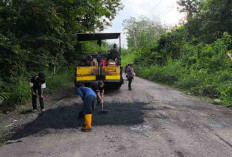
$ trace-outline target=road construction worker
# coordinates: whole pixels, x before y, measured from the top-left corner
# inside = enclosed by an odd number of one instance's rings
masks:
[[[103,103],[104,99],[104,82],[102,81],[100,81],[96,83],[93,83],[91,88],[94,90],[97,96],[97,104]]]
[[[36,111],[37,109],[37,99],[36,101],[37,96],[37,92],[38,92],[40,105],[41,111],[44,111],[44,98],[43,91],[46,87],[45,79],[45,75],[41,72],[39,74],[32,77],[30,83],[30,85],[32,93],[32,103],[33,111]]]
[[[231,61],[232,61],[232,54],[231,53],[227,53],[227,54]]]
[[[130,63],[130,64],[127,69],[128,81],[128,89],[131,90],[132,90],[131,85],[133,79],[135,75],[133,68],[133,63]]]
[[[125,67],[125,73],[127,80],[128,78],[128,74],[127,73],[129,65],[128,63]]]
[[[91,66],[98,66],[98,62],[96,57],[92,57],[91,64]]]
[[[96,105],[97,101],[96,99],[97,97],[95,93],[91,88],[85,87],[84,86],[82,83],[78,83],[77,85],[78,89],[77,90],[77,94],[82,98],[83,102],[83,108],[82,113],[84,117],[85,121],[85,125],[84,126],[82,129],[82,131],[87,132],[85,131],[90,131],[92,126],[91,127],[92,123],[92,114]],[[80,118],[80,114],[79,117],[77,118]]]

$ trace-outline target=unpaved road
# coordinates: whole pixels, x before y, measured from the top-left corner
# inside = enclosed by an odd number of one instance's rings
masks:
[[[12,141],[7,143],[0,147],[0,157],[83,157],[105,157],[169,157],[232,157],[232,110],[228,108],[220,106],[216,106],[169,88],[138,78],[132,83],[133,91],[127,91],[127,83],[118,91],[109,91],[105,97],[105,104],[109,114],[101,114],[95,113],[93,119],[93,132],[85,133],[76,128],[77,124],[76,122],[78,113],[81,109],[81,100],[74,94],[67,98],[58,101],[54,106],[38,116],[35,120],[26,125],[15,134]]]

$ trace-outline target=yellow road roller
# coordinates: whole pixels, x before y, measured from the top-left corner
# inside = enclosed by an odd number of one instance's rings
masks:
[[[77,37],[78,42],[89,41],[96,40],[99,46],[101,46],[101,42],[102,40],[113,39],[119,39],[119,47],[118,49],[115,43],[113,47],[113,48],[104,54],[100,54],[86,55],[86,57],[81,60],[80,64],[76,67],[75,76],[75,85],[79,82],[81,82],[88,86],[90,84],[93,82],[98,81],[102,81],[105,83],[105,87],[107,87],[119,89],[123,83],[122,70],[123,70],[121,64],[121,38],[120,33],[79,33],[78,32]]]

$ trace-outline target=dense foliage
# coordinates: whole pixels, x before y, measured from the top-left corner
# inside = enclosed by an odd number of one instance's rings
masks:
[[[210,43],[218,39],[219,38],[221,38],[224,32],[229,32],[227,33],[232,34],[232,1],[230,0],[180,0],[179,3],[181,7],[182,5],[182,9],[181,11],[187,12],[188,16],[188,21],[185,26],[187,30],[188,36],[189,37],[194,37],[205,43]]]
[[[42,71],[48,74],[51,70],[54,74],[58,71],[62,71],[62,67],[67,67],[77,62],[80,55],[81,55],[79,49],[77,48],[76,33],[81,33],[99,31],[104,29],[104,27],[110,25],[110,21],[113,20],[118,11],[122,9],[122,5],[119,0],[0,0],[0,67],[0,94],[1,100],[8,100],[11,102],[5,101],[1,105],[15,106],[18,103],[24,103],[30,96],[28,81],[32,75]],[[84,46],[84,51],[88,51],[90,49],[90,45],[93,48],[97,47],[89,43]]]
[[[188,16],[186,24],[170,31],[160,36],[158,40],[153,40],[153,45],[147,44],[149,50],[145,51],[141,48],[135,49],[133,45],[129,44],[134,41],[132,37],[128,32],[129,37],[132,41],[128,44],[130,53],[135,53],[135,66],[138,75],[139,75],[150,80],[156,81],[177,87],[188,91],[193,94],[201,96],[206,96],[212,98],[218,103],[222,103],[229,106],[232,102],[232,75],[231,71],[232,67],[232,63],[226,54],[227,51],[232,52],[232,26],[231,1],[225,0],[208,0],[204,1],[190,0],[181,0],[179,3],[181,7],[181,11],[187,12]],[[147,35],[151,35],[145,31]],[[138,37],[136,41],[140,40]]]

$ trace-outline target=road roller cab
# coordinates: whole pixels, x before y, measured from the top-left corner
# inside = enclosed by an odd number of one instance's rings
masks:
[[[113,88],[120,88],[123,82],[122,74],[121,57],[121,42],[120,33],[89,33],[85,34],[81,33],[77,35],[78,42],[96,40],[99,45],[100,46],[101,46],[101,42],[102,40],[113,39],[119,39],[119,48],[117,51],[114,44],[114,49],[110,50],[112,51],[105,52],[105,54],[98,54],[88,55],[81,59],[81,60],[80,64],[76,67],[75,78],[75,85],[79,82],[81,82],[88,85],[89,84],[96,81],[102,81],[104,82],[106,87],[109,86]]]

